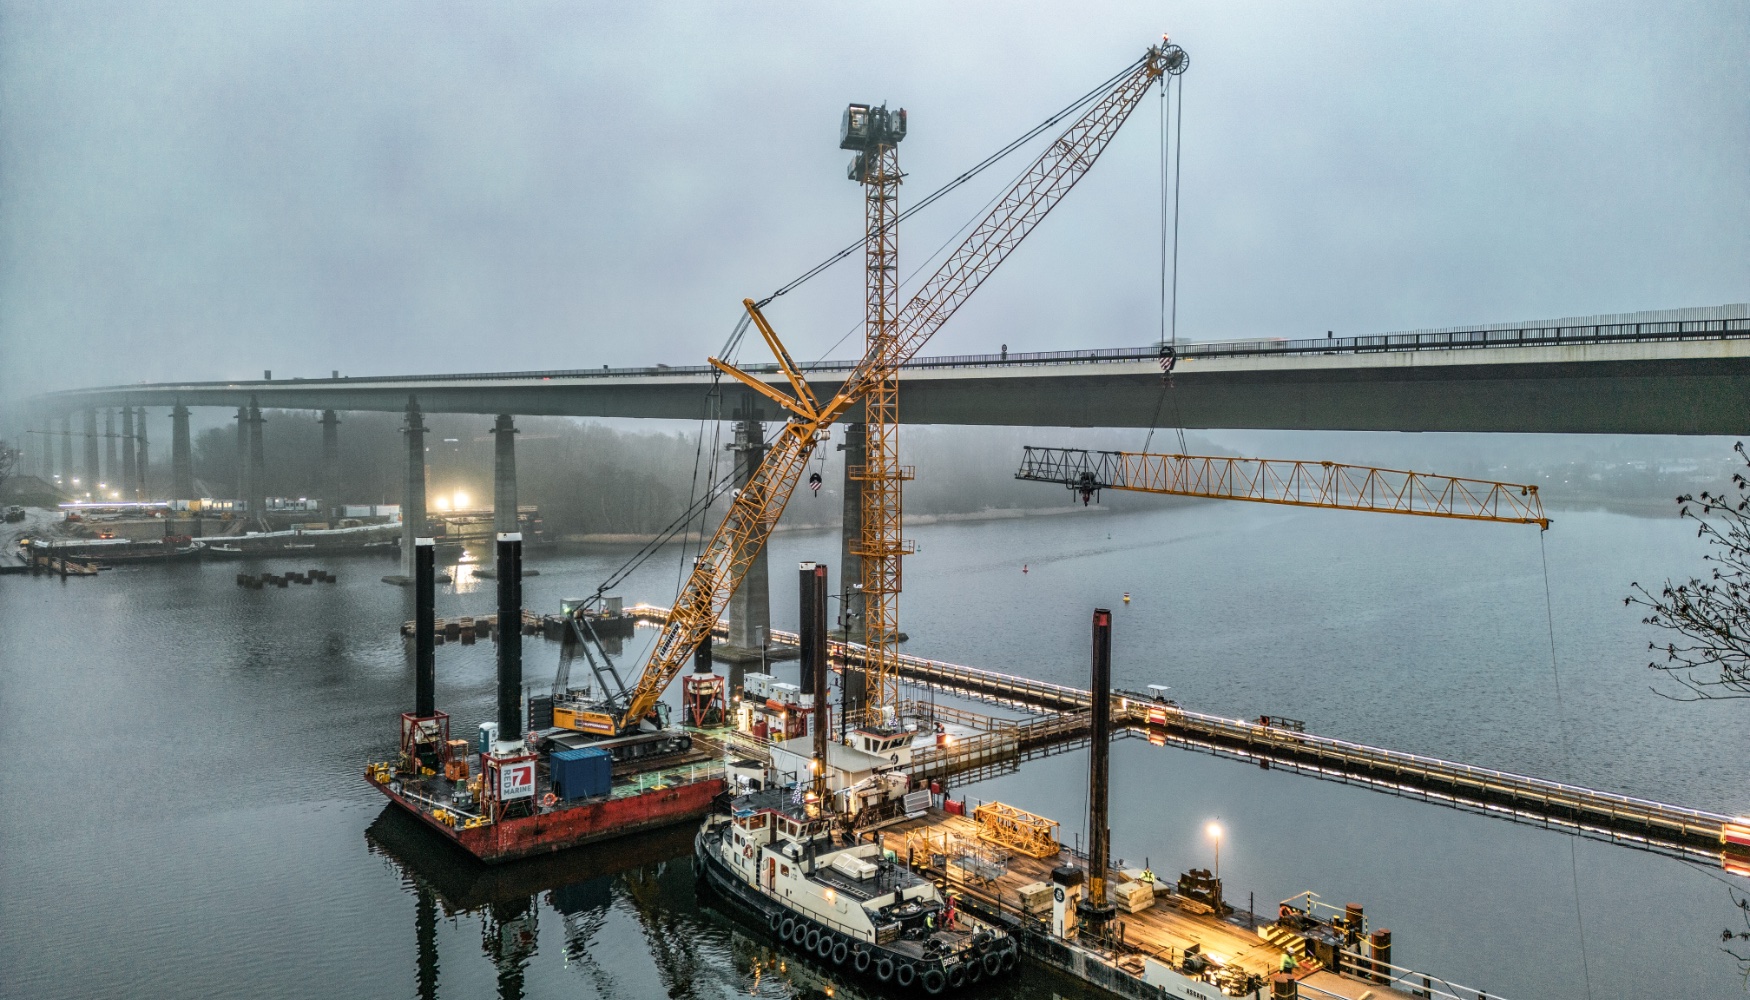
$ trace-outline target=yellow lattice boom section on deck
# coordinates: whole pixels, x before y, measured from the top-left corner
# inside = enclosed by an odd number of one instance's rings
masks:
[[[980,839],[1036,858],[1053,858],[1062,850],[1058,837],[1059,822],[1015,808],[1000,802],[989,802],[974,808],[973,817],[978,824]]]
[[[1536,486],[1325,462],[1026,447],[1018,479],[1060,483],[1088,497],[1104,489],[1303,506],[1549,526]]]

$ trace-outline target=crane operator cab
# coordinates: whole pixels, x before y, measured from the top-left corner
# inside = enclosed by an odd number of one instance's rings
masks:
[[[847,171],[847,178],[860,184],[864,179],[867,154],[883,147],[895,146],[905,138],[907,127],[907,116],[904,108],[890,112],[885,106],[877,107],[861,104],[850,104],[842,116],[840,149],[858,151]]]

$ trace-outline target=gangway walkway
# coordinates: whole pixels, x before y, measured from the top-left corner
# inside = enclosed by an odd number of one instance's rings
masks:
[[[1550,780],[1322,736],[1261,721],[1240,720],[1192,710],[1142,694],[1120,691],[1113,694],[1112,720],[1125,734],[1286,770],[1580,835],[1750,874],[1750,820]],[[960,776],[963,781],[1013,770],[1020,761],[1072,749],[1087,741],[1091,696],[1087,690],[901,653],[898,664],[902,679],[929,689],[1034,713],[1040,717],[1016,723],[1013,737],[971,743],[957,753],[947,747],[917,754],[913,760],[932,777]],[[836,665],[860,663],[862,646],[830,640],[829,653]],[[642,621],[661,623],[667,609],[643,605],[628,610]],[[769,635],[775,643],[796,643],[795,634],[773,629]]]

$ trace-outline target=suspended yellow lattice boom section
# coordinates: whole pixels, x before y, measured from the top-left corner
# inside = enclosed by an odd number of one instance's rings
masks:
[[[1053,858],[1062,849],[1058,837],[1059,825],[1057,821],[1036,815],[999,802],[989,802],[974,808],[973,817],[978,824],[980,839],[1036,858]]]
[[[753,301],[744,304],[777,359],[789,393],[720,359],[710,358],[712,365],[792,414],[749,484],[740,491],[678,597],[626,704],[584,714],[585,732],[624,732],[637,726],[653,710],[662,693],[690,659],[696,646],[718,620],[782,513],[808,459],[830,425],[896,374],[1089,170],[1148,91],[1166,74],[1183,72],[1188,61],[1182,49],[1162,42],[1116,76],[1091,106],[1036,158],[896,316],[882,308],[884,320],[861,362],[831,399],[821,403]],[[896,515],[872,546],[888,554],[897,590],[898,558],[905,550]],[[885,657],[872,648],[871,692],[898,687],[882,674]],[[896,470],[877,467],[862,474],[885,476]],[[891,257],[870,253],[877,263]]]
[[[1063,484],[1081,495],[1085,503],[1103,489],[1109,489],[1276,504],[1537,525],[1547,530],[1548,523],[1536,485],[1524,485],[1328,462],[1280,460],[1026,447],[1017,479]]]

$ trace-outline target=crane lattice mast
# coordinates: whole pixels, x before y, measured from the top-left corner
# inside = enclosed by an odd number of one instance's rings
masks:
[[[888,721],[881,713],[898,705],[898,600],[902,585],[902,558],[913,550],[903,537],[903,483],[913,472],[899,464],[899,357],[898,194],[902,180],[896,148],[906,132],[906,112],[853,104],[845,113],[840,147],[859,151],[849,173],[863,185],[865,198],[865,356],[872,364],[863,399],[867,439],[865,465],[846,470],[850,479],[861,483],[861,532],[852,550],[860,559],[865,636],[866,724],[878,727]]]

